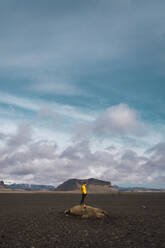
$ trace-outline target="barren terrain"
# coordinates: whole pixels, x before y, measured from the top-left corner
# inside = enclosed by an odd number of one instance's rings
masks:
[[[40,193],[27,194],[21,193],[4,193],[0,195],[0,248],[7,247],[13,248],[18,247],[39,248],[78,247],[97,247],[144,248],[152,247],[159,248],[165,248],[165,193],[127,193],[105,194],[89,194],[87,200],[87,204],[107,210],[111,217],[99,220],[95,219],[89,220],[83,220],[79,218],[64,215],[64,210],[80,202],[80,194]]]

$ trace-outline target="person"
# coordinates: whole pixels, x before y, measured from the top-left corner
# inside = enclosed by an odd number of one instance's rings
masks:
[[[87,195],[87,188],[86,187],[87,185],[84,181],[81,187],[82,196],[80,204],[81,205],[85,204],[84,205],[86,204],[84,202]]]

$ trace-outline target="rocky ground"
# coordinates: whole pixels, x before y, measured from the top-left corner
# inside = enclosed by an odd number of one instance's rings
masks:
[[[80,194],[50,194],[46,193],[30,194],[14,194],[4,193],[0,195],[0,247],[4,248],[8,247],[13,248],[19,247],[24,248],[41,248],[86,247],[96,247],[133,248],[165,248],[165,193],[129,193],[107,194],[94,194],[88,195],[87,202],[90,205],[101,208],[107,211],[111,217],[99,220],[90,220],[82,219],[70,216],[66,217],[64,214],[64,210],[76,204],[80,201]]]

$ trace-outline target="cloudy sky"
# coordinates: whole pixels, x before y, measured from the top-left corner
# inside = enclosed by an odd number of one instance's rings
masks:
[[[28,0],[6,0],[0,2],[0,164],[0,179],[21,183],[51,184],[56,185],[70,178],[87,178],[91,177],[110,181],[114,184],[126,186],[132,185],[156,187],[165,187],[165,43],[165,1],[161,0],[83,0],[60,0],[40,0],[36,1]]]

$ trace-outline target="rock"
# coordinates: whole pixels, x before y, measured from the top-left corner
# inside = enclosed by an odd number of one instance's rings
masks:
[[[80,217],[85,219],[92,218],[100,218],[107,217],[109,216],[107,212],[99,208],[95,208],[91,206],[85,205],[86,206],[82,205],[78,205],[74,206],[68,210],[65,211],[65,215],[67,216],[69,215],[76,216],[80,216]]]

